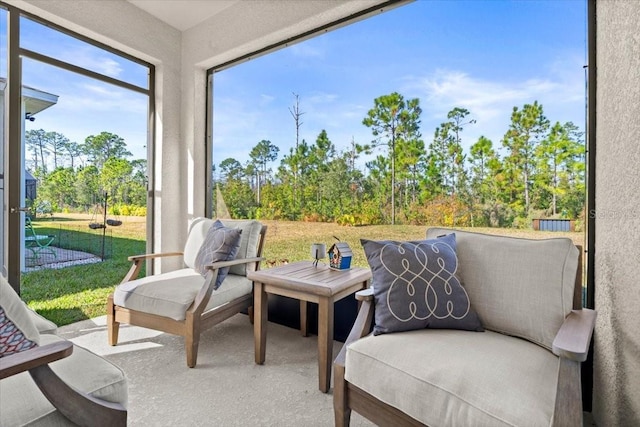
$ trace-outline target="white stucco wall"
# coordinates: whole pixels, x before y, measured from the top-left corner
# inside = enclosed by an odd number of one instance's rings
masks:
[[[596,112],[597,116],[596,193],[595,294],[595,308],[599,311],[594,335],[594,384],[593,417],[598,426],[640,426],[640,303],[640,55],[640,2],[634,0],[597,2],[597,81]]]

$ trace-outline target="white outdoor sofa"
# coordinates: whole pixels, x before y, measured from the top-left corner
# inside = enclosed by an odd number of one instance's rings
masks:
[[[59,426],[74,425],[97,426],[125,426],[127,422],[127,411],[128,389],[126,376],[120,368],[103,358],[56,335],[57,326],[28,308],[19,298],[4,278],[0,277],[0,305],[5,315],[33,342],[37,342],[38,346],[8,355],[0,355],[0,425],[4,427],[23,426]]]

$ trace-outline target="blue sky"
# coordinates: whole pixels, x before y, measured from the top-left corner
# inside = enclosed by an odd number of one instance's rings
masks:
[[[23,85],[58,96],[58,103],[36,114],[35,121],[25,121],[26,131],[40,129],[62,133],[72,142],[83,143],[86,137],[106,131],[121,136],[125,141],[129,150],[133,155],[130,159],[146,158],[148,101],[145,95],[111,85],[27,58],[23,60]],[[138,64],[103,50],[27,19],[21,19],[21,47],[28,49],[143,87],[147,87],[147,69]],[[0,76],[6,77],[6,12],[0,8]],[[30,154],[26,153],[28,167]]]
[[[25,130],[40,129],[62,133],[73,142],[84,143],[86,137],[106,131],[118,135],[124,139],[128,149],[133,155],[130,159],[146,158],[148,98],[144,95],[53,67],[36,61],[25,59],[23,63],[23,84],[59,96],[57,104],[37,114],[34,122],[25,121]]]
[[[372,141],[371,131],[361,123],[375,98],[396,91],[408,98],[419,98],[423,110],[421,132],[426,145],[430,144],[436,126],[445,121],[447,112],[456,107],[467,108],[477,122],[463,131],[463,145],[468,148],[481,134],[493,140],[496,148],[509,125],[512,108],[538,100],[544,107],[546,116],[553,122],[573,121],[579,128],[584,128],[585,100],[586,4],[585,0],[509,1],[418,1],[219,72],[214,75],[214,164],[230,157],[246,163],[250,149],[264,138],[280,147],[280,155],[273,168],[295,143],[295,126],[289,110],[295,102],[294,93],[299,95],[302,115],[301,138],[312,144],[323,128],[339,150],[347,150],[352,139],[361,144]],[[38,114],[35,122],[26,122],[27,129],[42,129],[64,133],[71,141],[82,142],[87,136],[106,131],[121,135],[136,158],[145,158],[147,101],[144,96],[30,60],[25,60],[23,84],[60,96],[58,104]],[[144,85],[146,74],[138,65],[41,26],[23,21],[23,46],[132,83]],[[6,72],[6,19],[4,11],[0,11],[0,75]]]
[[[491,139],[497,148],[509,124],[512,109],[537,100],[543,105],[546,116],[553,122],[572,121],[583,130],[585,109],[586,2],[576,0],[537,1],[418,1],[219,72],[214,77],[214,164],[231,157],[245,163],[251,148],[265,138],[281,148],[273,169],[295,143],[295,126],[289,110],[295,102],[293,93],[300,95],[300,110],[305,113],[302,117],[301,138],[312,144],[322,129],[326,129],[329,137],[339,150],[347,150],[352,139],[361,144],[372,141],[371,131],[361,123],[375,98],[395,91],[407,98],[419,98],[423,110],[421,130],[426,146],[430,143],[436,126],[445,121],[447,112],[456,107],[467,108],[477,123],[469,126],[463,131],[463,145],[467,148],[483,135]]]

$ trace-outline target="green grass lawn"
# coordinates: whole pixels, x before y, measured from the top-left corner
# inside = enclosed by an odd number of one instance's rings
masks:
[[[30,307],[60,326],[105,314],[106,299],[127,272],[131,264],[127,260],[127,256],[145,253],[145,231],[144,218],[125,218],[121,227],[113,228],[112,256],[104,262],[55,270],[43,270],[22,274],[22,297]],[[285,221],[263,221],[268,227],[263,255],[267,261],[279,263],[310,259],[309,250],[311,243],[324,243],[329,247],[337,238],[348,243],[354,252],[352,265],[368,266],[360,242],[361,238],[376,240],[416,240],[424,238],[427,226],[391,225],[355,227],[344,227],[329,223],[312,223]],[[528,230],[502,229],[472,229],[475,231],[529,238],[570,237],[575,244],[584,245],[584,234],[580,232],[539,232]],[[71,223],[78,219],[63,217],[53,221],[35,221],[34,226],[39,233],[46,234],[67,221]]]
[[[126,258],[131,255],[145,253],[146,247],[143,231],[144,219],[127,224],[120,229],[112,228],[112,255],[103,262],[93,264],[73,266],[60,269],[46,269],[22,274],[21,297],[32,308],[42,315],[60,326],[105,314],[106,299],[127,272],[131,264]],[[75,218],[57,217],[54,221],[46,220],[33,221],[33,226],[38,234],[57,234],[62,226],[82,226],[89,222]],[[82,231],[69,231],[70,235]]]

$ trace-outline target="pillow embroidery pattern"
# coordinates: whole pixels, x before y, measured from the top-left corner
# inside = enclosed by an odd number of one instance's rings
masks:
[[[6,356],[36,347],[36,343],[26,338],[17,326],[7,316],[3,308],[0,306],[0,357]]]
[[[395,277],[387,294],[387,305],[391,314],[398,320],[404,322],[412,319],[425,320],[433,315],[438,320],[450,317],[459,320],[468,314],[470,306],[466,292],[454,275],[457,269],[457,258],[454,253],[452,257],[439,256],[441,251],[445,253],[454,251],[445,243],[435,242],[428,249],[425,244],[403,243],[385,245],[381,252],[380,261],[389,274]],[[397,292],[406,292],[408,296],[415,296],[418,289],[425,289],[424,306],[419,299],[420,307],[416,304],[416,300],[405,301],[390,297]],[[399,266],[385,264],[386,252],[395,252],[406,257]],[[455,306],[455,301],[451,298],[454,287],[459,288],[467,296],[460,305]],[[412,271],[411,266],[419,266],[419,271]],[[429,257],[428,252],[434,255]]]
[[[374,334],[426,328],[445,328],[483,331],[478,318],[471,308],[468,295],[456,275],[458,264],[455,248],[455,235],[451,234],[440,239],[411,242],[384,241],[380,242],[362,241],[373,273],[373,285],[376,302],[376,322]]]
[[[195,263],[195,269],[204,276],[206,275],[208,270],[205,266],[210,263],[233,260],[236,256],[240,245],[241,229],[227,228],[217,219],[208,231],[204,241],[196,256]],[[228,274],[229,267],[219,268],[217,278],[213,288],[214,290],[218,289]]]

